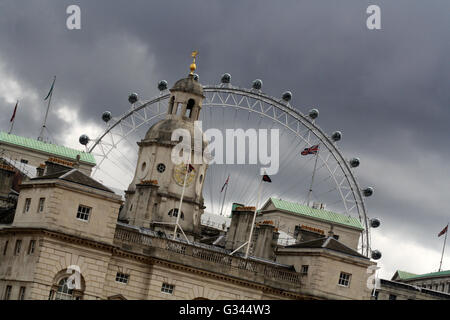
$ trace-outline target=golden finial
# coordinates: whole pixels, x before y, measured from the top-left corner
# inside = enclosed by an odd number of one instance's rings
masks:
[[[190,66],[190,70],[191,70],[190,74],[193,75],[195,70],[196,70],[196,63],[195,65],[196,56],[198,55],[198,51],[196,50],[192,52],[191,56],[193,57],[193,61],[191,65]]]

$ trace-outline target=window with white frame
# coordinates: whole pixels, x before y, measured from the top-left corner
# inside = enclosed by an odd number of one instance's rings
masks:
[[[346,272],[341,272],[340,275],[338,284],[342,286],[349,287],[350,284],[351,274],[345,273]]]
[[[301,268],[301,272],[300,272],[302,276],[306,276],[308,273],[309,266],[307,265],[302,265]]]
[[[92,208],[83,205],[79,205],[77,213],[77,219],[85,221],[89,221],[89,219],[91,211]]]
[[[129,274],[121,273],[122,272],[117,272],[115,281],[118,282],[122,283],[127,284],[129,280]]]
[[[26,197],[24,206],[23,211],[23,213],[27,213],[29,211],[31,203],[31,198],[27,198]]]
[[[58,284],[58,288],[56,294],[54,298],[56,300],[74,300],[73,290],[69,288],[68,283],[69,278],[64,278],[63,280],[62,278]]]
[[[45,198],[41,198],[40,197],[38,207],[38,211],[36,212],[43,212],[44,208]]]
[[[163,283],[161,288],[161,292],[168,294],[173,294],[174,289],[174,285],[169,284],[167,283]]]
[[[176,208],[169,210],[168,215],[169,216],[173,217],[177,217],[178,215],[178,209]],[[181,214],[180,219],[184,220],[184,214],[182,211]]]

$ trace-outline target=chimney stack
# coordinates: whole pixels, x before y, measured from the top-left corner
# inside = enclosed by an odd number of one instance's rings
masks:
[[[227,233],[226,238],[225,248],[228,250],[234,250],[243,245],[248,239],[250,233],[255,207],[246,207],[241,204],[234,203],[232,209],[232,217],[230,226]],[[245,246],[238,251],[244,253],[247,246]]]

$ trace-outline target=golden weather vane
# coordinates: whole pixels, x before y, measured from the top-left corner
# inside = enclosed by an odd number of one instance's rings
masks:
[[[193,75],[195,70],[196,70],[196,63],[195,65],[196,58],[198,54],[198,51],[196,50],[194,50],[191,55],[193,57],[193,61],[191,65],[190,66],[190,70],[191,70],[190,74]]]

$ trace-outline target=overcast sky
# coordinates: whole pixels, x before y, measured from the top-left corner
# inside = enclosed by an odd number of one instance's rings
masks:
[[[48,123],[50,135],[55,142],[79,148],[77,142],[79,135],[101,129],[100,114],[107,109],[115,115],[123,113],[129,106],[126,100],[129,93],[134,91],[147,98],[158,94],[156,83],[165,78],[170,84],[187,74],[191,50],[196,49],[200,52],[197,71],[203,84],[217,84],[225,71],[231,73],[233,84],[249,88],[252,80],[259,78],[264,82],[263,92],[278,97],[285,89],[293,92],[292,104],[304,113],[314,106],[320,110],[319,126],[327,132],[342,130],[344,139],[338,144],[345,155],[360,157],[361,165],[357,172],[361,185],[373,185],[376,194],[367,200],[369,215],[380,217],[382,226],[372,232],[372,245],[383,253],[381,276],[390,277],[396,269],[419,273],[437,271],[443,242],[437,235],[450,219],[450,142],[450,86],[450,1],[440,1],[330,1],[255,1],[44,1],[0,0],[0,130],[7,131],[15,100],[20,99],[14,133],[37,138],[45,109],[44,99],[53,76],[57,76],[54,99]],[[81,7],[81,30],[67,30],[66,25],[66,7],[75,3]],[[366,9],[372,3],[381,7],[381,30],[368,30],[366,26]],[[444,259],[444,269],[450,269],[450,248]]]

